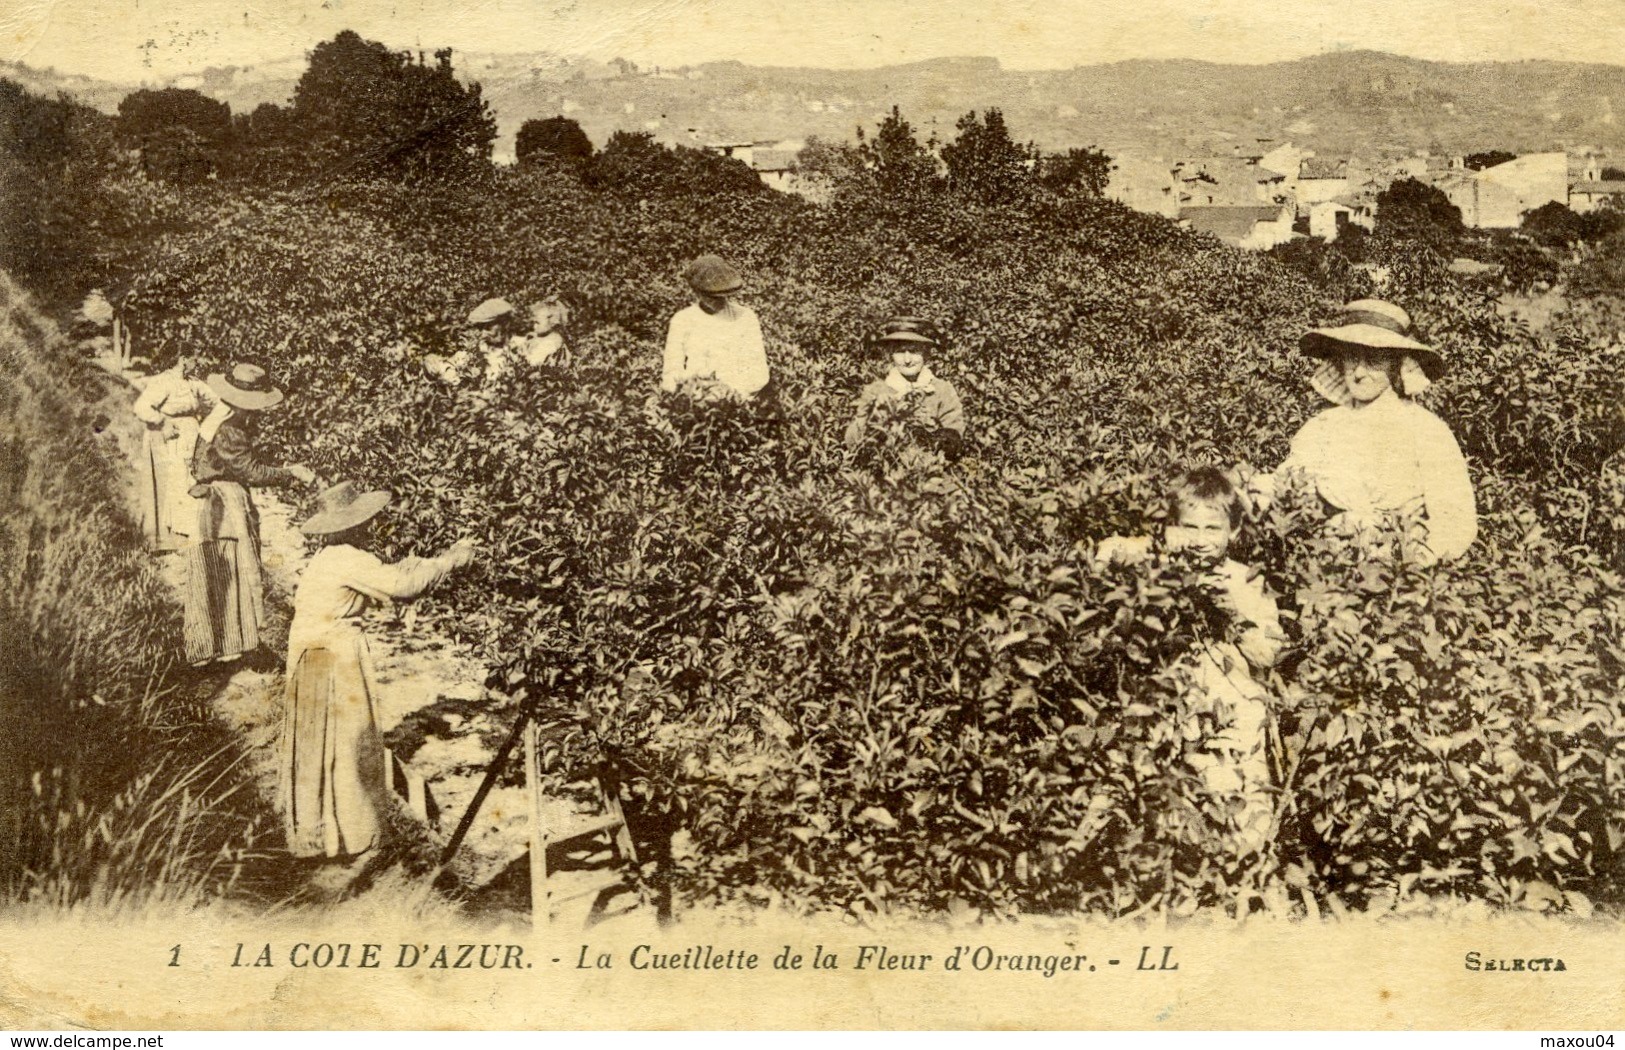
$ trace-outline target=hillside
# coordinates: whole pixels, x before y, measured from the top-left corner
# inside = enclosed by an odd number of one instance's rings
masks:
[[[667,141],[851,136],[856,126],[870,127],[895,103],[918,126],[951,138],[955,119],[968,110],[1000,105],[1013,129],[1049,149],[1097,143],[1112,149],[1168,153],[1220,151],[1255,138],[1290,139],[1328,153],[1469,152],[1493,147],[1521,151],[1587,146],[1616,151],[1625,146],[1613,107],[1625,103],[1625,67],[1558,62],[1439,63],[1373,52],[1347,52],[1263,65],[1225,65],[1194,61],[1131,61],[1054,71],[1011,70],[988,58],[959,58],[864,70],[769,68],[726,62],[675,70],[639,69],[629,61],[608,64],[544,53],[462,55],[458,70],[484,84],[504,133],[499,155],[511,151],[512,136],[526,119],[564,113],[578,121],[600,145],[616,129],[648,130]],[[290,97],[303,63],[291,60],[258,67],[207,70],[175,81],[229,102],[237,112]],[[40,92],[68,91],[103,109],[113,110],[126,87],[4,64],[0,72]]]

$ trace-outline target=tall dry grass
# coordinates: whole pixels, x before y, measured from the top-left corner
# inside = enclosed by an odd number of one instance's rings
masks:
[[[128,512],[117,447],[94,426],[99,407],[85,393],[99,389],[62,336],[9,277],[0,273],[0,901],[134,910],[156,903],[190,905],[240,889],[271,827],[239,747],[208,714],[205,695],[177,674],[180,617]]]

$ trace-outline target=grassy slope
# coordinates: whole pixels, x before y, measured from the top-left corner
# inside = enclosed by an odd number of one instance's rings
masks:
[[[10,279],[0,274],[0,481],[6,498],[0,508],[0,738],[0,891],[5,899],[129,908],[156,902],[196,902],[240,886],[269,822],[249,783],[238,746],[210,718],[200,684],[177,676],[172,662],[179,651],[179,612],[156,572],[122,496],[121,458],[92,401],[104,388],[70,357],[69,345]]]

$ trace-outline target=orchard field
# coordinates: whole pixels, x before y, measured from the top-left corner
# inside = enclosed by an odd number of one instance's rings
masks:
[[[1625,722],[1620,709],[1625,593],[1618,570],[1621,361],[1605,310],[1581,305],[1540,334],[1500,316],[1492,290],[1446,272],[1446,258],[1404,239],[1371,246],[1376,266],[1298,265],[1220,245],[1087,195],[1036,193],[994,204],[943,191],[896,192],[852,174],[821,204],[765,191],[726,168],[644,167],[607,180],[564,165],[491,172],[453,184],[354,178],[281,189],[224,181],[174,186],[114,171],[95,176],[95,205],[75,217],[94,254],[66,284],[108,284],[141,352],[157,363],[184,349],[209,370],[242,358],[264,363],[290,395],[269,426],[277,450],[319,472],[396,492],[386,538],[391,554],[425,553],[466,534],[482,540],[484,563],[425,608],[487,659],[494,705],[537,704],[553,723],[547,758],[560,781],[605,762],[656,859],[675,837],[686,846],[665,865],[679,901],[737,901],[856,912],[1187,912],[1260,892],[1382,911],[1463,899],[1587,914],[1625,890]],[[1180,687],[1179,655],[1224,626],[1198,581],[1170,568],[1096,570],[1088,554],[1103,537],[1152,528],[1162,478],[1193,464],[1272,470],[1316,405],[1296,337],[1346,300],[1374,293],[1403,304],[1452,368],[1426,397],[1470,458],[1481,537],[1461,562],[1428,570],[1364,558],[1324,536],[1307,493],[1290,491],[1248,526],[1241,558],[1262,568],[1287,617],[1292,653],[1271,686],[1295,761],[1279,801],[1275,855],[1240,862],[1227,850],[1227,800],[1212,796],[1187,756],[1214,718]],[[686,301],[682,262],[711,250],[737,263],[764,328],[779,398],[771,409],[657,394],[664,322]],[[910,445],[901,419],[853,453],[840,440],[860,387],[878,373],[862,339],[888,313],[934,317],[949,337],[932,366],[960,389],[970,422],[966,455],[954,463]],[[451,386],[425,373],[423,358],[456,351],[467,310],[490,295],[525,302],[556,292],[572,305],[571,363]]]

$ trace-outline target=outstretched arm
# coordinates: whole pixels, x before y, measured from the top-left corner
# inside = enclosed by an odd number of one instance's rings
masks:
[[[293,468],[266,463],[255,447],[251,435],[236,426],[225,425],[218,430],[211,444],[212,451],[222,466],[222,479],[250,486],[267,486],[292,484],[302,481],[299,473]]]
[[[474,549],[471,543],[459,543],[438,557],[426,558],[409,557],[389,565],[372,555],[357,560],[345,575],[344,585],[372,599],[380,601],[403,601],[413,599],[445,579],[448,575],[472,561]]]

